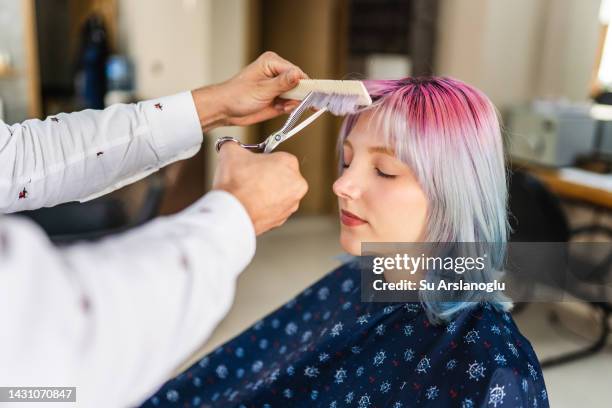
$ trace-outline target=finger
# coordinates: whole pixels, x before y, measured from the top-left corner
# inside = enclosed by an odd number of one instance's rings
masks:
[[[299,103],[299,101],[292,100],[290,99],[286,99],[278,97],[275,97],[272,102],[272,106],[276,109],[280,111],[284,111],[285,107],[288,102],[295,103],[295,102]]]
[[[272,119],[282,114],[286,114],[291,112],[299,105],[300,101],[290,100],[285,100],[277,98],[273,105],[266,107],[255,113],[234,119],[234,125],[239,126],[247,126],[264,121]]]
[[[301,77],[301,73],[297,68],[293,68],[274,78],[262,81],[262,87],[268,92],[270,96],[277,97],[281,94],[290,90],[297,86]]]
[[[277,54],[271,51],[267,51],[260,56],[263,65],[263,69],[264,73],[267,77],[272,78],[276,77],[285,72],[292,69],[297,69],[301,74],[303,78],[307,78],[306,74],[303,73],[301,69],[294,64],[288,61],[281,57]]]
[[[288,99],[278,97],[273,100],[273,105],[277,110],[282,111],[286,113],[289,113],[295,109],[301,102],[300,100]],[[316,108],[310,108],[313,112],[317,110]]]
[[[270,156],[274,156],[276,161],[283,163],[289,168],[295,171],[295,170],[299,171],[299,162],[296,156],[290,153],[286,152],[278,151],[280,152],[275,152],[270,154]]]
[[[306,180],[302,178],[302,184],[301,184],[299,193],[301,198],[300,199],[305,196],[309,189],[309,186]]]
[[[222,160],[227,157],[232,156],[237,154],[241,154],[242,151],[247,151],[244,149],[237,143],[233,141],[229,140],[221,144],[219,151],[219,159]]]
[[[289,113],[293,111],[301,102],[296,100],[287,100],[279,105],[278,108],[286,113]]]
[[[264,121],[274,118],[284,113],[284,107],[282,106],[274,107],[276,106],[268,106],[255,113],[238,118],[234,119],[233,124],[236,126],[247,126]]]
[[[295,65],[286,60],[279,56],[275,53],[271,52],[267,52],[261,55],[262,61],[263,71],[266,76],[270,78],[274,78],[280,74],[295,67]]]

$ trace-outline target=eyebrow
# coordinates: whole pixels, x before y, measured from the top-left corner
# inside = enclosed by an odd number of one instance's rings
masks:
[[[394,150],[390,148],[383,146],[374,146],[368,148],[368,152],[373,153],[381,153],[393,156],[395,156]],[[349,140],[344,140],[343,144],[346,145],[352,149],[353,149],[353,147]]]
[[[394,150],[387,147],[381,146],[377,146],[368,148],[369,153],[381,153],[393,156],[395,156],[394,151]]]

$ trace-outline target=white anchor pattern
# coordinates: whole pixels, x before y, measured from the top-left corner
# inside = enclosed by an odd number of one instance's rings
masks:
[[[448,325],[431,324],[420,304],[384,303],[369,303],[360,301],[360,273],[357,264],[345,264],[332,272],[289,302],[210,354],[166,384],[144,403],[143,407],[236,407],[240,408],[319,407],[329,408],[354,407],[382,408],[387,407],[549,407],[547,393],[538,360],[530,344],[520,333],[511,316],[487,304],[480,304],[461,313]]]

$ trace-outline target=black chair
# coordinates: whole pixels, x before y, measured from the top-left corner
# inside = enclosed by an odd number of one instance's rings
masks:
[[[608,91],[604,91],[595,96],[594,101],[599,104],[603,104],[612,105],[612,92]]]
[[[86,240],[95,240],[133,228],[155,217],[159,210],[164,190],[163,174],[155,173],[144,180],[146,190],[140,206],[137,211],[130,211],[124,199],[116,194],[110,194],[84,203],[72,202],[63,204],[53,207],[21,212],[16,215],[29,218],[40,226],[55,244],[68,244],[72,242]]]
[[[523,171],[517,170],[510,175],[509,192],[509,219],[512,230],[509,242],[569,242],[585,234],[602,233],[612,238],[612,230],[604,226],[596,225],[590,225],[571,230],[567,218],[562,208],[558,197],[549,191],[543,183],[535,177]],[[601,314],[600,327],[600,335],[594,342],[585,348],[543,361],[541,367],[549,367],[576,360],[593,354],[601,350],[606,346],[610,333],[610,324],[609,319],[612,313],[612,305],[607,297],[605,301],[591,301],[601,295],[592,293],[593,287],[600,289],[604,287],[612,269],[612,253],[608,253],[595,265],[592,258],[569,253],[569,257],[571,274],[578,277],[577,283],[564,286],[571,295],[586,302],[595,310],[599,310]],[[555,321],[559,320],[557,315],[553,313],[552,317]]]

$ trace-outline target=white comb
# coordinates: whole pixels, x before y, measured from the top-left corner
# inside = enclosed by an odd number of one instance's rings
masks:
[[[303,80],[292,90],[279,96],[282,98],[302,101],[289,116],[283,127],[266,138],[263,142],[256,144],[244,144],[229,135],[216,140],[216,151],[219,152],[223,144],[229,141],[235,142],[244,148],[270,153],[280,144],[292,137],[327,111],[336,115],[344,115],[353,113],[361,106],[368,106],[373,103],[363,83],[359,81],[325,80]],[[302,115],[312,107],[319,109],[299,124],[296,123]]]
[[[320,109],[324,108],[335,115],[344,115],[352,113],[362,106],[368,106],[372,104],[371,98],[362,82],[354,80],[300,80],[299,84],[293,89],[281,95],[280,98],[302,100],[309,94],[313,93],[309,105]]]

